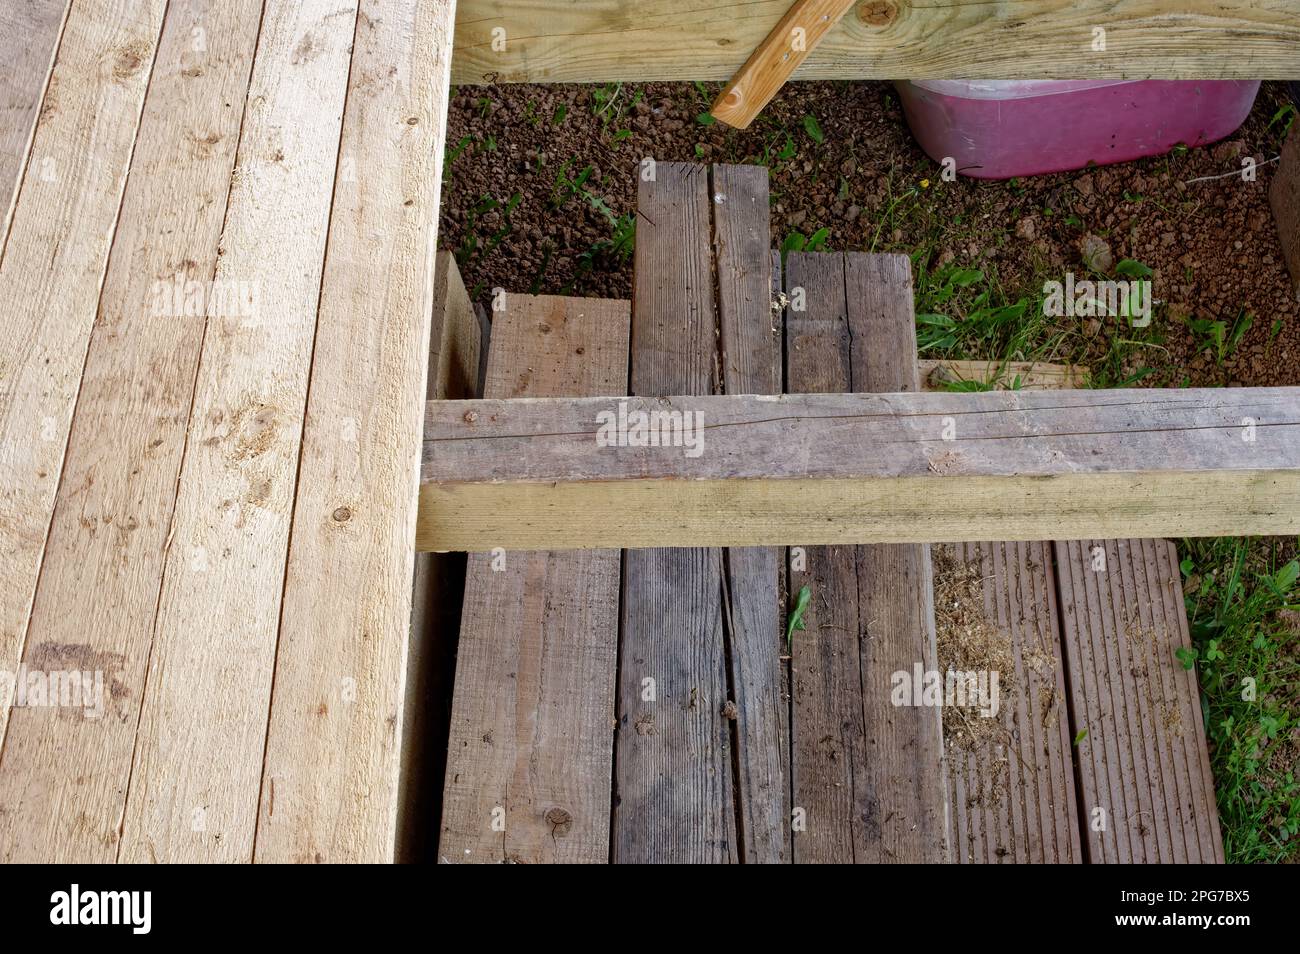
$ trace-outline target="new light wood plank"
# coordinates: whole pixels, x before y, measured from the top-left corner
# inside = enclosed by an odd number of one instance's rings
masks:
[[[358,13],[324,273],[289,552],[257,832],[256,861],[383,862],[394,858],[399,797],[410,612],[421,395],[426,393],[439,200],[454,1],[412,4],[396,0],[362,0]]]
[[[429,410],[419,546],[472,549],[485,533],[514,547],[694,544],[745,546],[783,543],[902,542],[980,537],[1032,539],[1090,531],[1121,536],[1287,533],[1300,529],[1300,390],[1284,388],[1216,389],[751,396],[549,400],[432,404]],[[598,446],[601,413],[620,415],[622,403],[629,415],[690,411],[705,440],[694,457],[687,446]]]
[[[164,10],[164,1],[89,0],[76,6],[65,27],[42,118],[36,130],[22,185],[22,200],[14,213],[0,271],[0,533],[0,670],[15,672],[22,652],[87,349]],[[0,706],[0,735],[8,721],[9,705]]]
[[[205,335],[161,591],[119,856],[124,861],[249,861],[253,848],[286,557],[340,131],[357,12],[351,4],[275,1],[264,12],[217,270],[217,280],[248,282],[257,293],[252,315],[214,318]],[[330,576],[330,586],[356,588],[362,581]],[[373,762],[354,767],[359,778],[375,779]],[[319,424],[346,434],[349,422],[339,419]],[[299,818],[294,801],[276,807]],[[340,823],[339,838],[345,844],[352,829]],[[360,695],[371,687],[356,670]],[[415,281],[418,270],[401,273],[400,280]],[[299,789],[290,788],[289,799],[303,799]],[[401,586],[410,588],[410,563]],[[411,346],[419,360],[425,343]],[[387,632],[403,632],[406,619]],[[339,807],[360,811],[364,804]]]
[[[723,565],[725,621],[730,682],[736,713],[734,743],[737,799],[743,860],[750,863],[780,863],[789,860],[788,710],[780,599],[781,552],[773,548],[735,548],[725,552]],[[770,206],[767,169],[756,166],[716,165],[710,169],[716,282],[718,286],[718,337],[724,392],[781,393],[783,380],[782,314],[772,309],[773,259],[770,248]]]
[[[18,0],[0,7],[0,254],[2,254],[14,204],[32,140],[40,107],[45,95],[63,24],[69,8],[69,0]]]
[[[999,711],[993,715],[995,730],[979,724],[983,717],[977,710],[963,709],[963,717],[949,716],[945,733],[954,860],[959,863],[1082,863],[1080,840],[1051,546],[1040,541],[943,545],[934,549],[937,624],[940,632],[939,672],[951,667],[970,672],[971,661],[944,653],[950,636],[954,645],[973,645],[976,653],[994,640],[989,653],[1012,663],[999,677]],[[949,633],[944,627],[965,626],[969,617],[981,611],[986,630],[976,625],[971,633]],[[977,593],[978,605],[967,605],[971,588]],[[957,605],[938,605],[941,595]]]
[[[621,555],[617,550],[479,554],[470,557],[458,656],[439,855],[441,862],[605,863],[609,858],[614,706]],[[494,321],[486,393],[500,395],[608,393],[626,388],[630,311],[626,302],[512,295]]]
[[[941,0],[923,5],[905,0],[862,3],[831,32],[795,74],[794,79],[892,79],[900,77],[960,76],[971,79],[1116,78],[1292,78],[1300,39],[1300,23],[1293,0],[1190,0],[1174,10],[1162,0],[998,0],[993,5]],[[728,80],[789,10],[791,0],[761,0],[722,7],[710,0],[590,0],[464,0],[458,14],[454,83]],[[1105,50],[1094,50],[1094,27],[1105,28]]]
[[[855,4],[857,0],[796,0],[785,15],[759,45],[718,95],[710,111],[715,118],[736,128],[747,128],[822,39]]]
[[[441,818],[443,780],[445,776],[455,660],[464,591],[466,560],[465,555],[416,553],[403,736],[401,795],[398,822],[397,849],[399,862],[427,861],[436,857],[437,834]],[[482,344],[482,330],[451,251],[437,254],[434,299],[430,335],[428,399],[471,398],[477,393]]]
[[[1173,544],[1166,540],[1120,540],[1057,541],[1055,547],[1060,583],[1063,640],[1077,732],[1088,732],[1078,745],[1078,769],[1088,857],[1093,863],[1222,863],[1223,853],[1195,674],[1182,668],[1174,652],[1190,644]]]
[[[14,709],[0,767],[0,841],[7,860],[104,862],[114,860],[180,464],[208,303],[220,306],[207,287],[213,275],[261,11],[259,0],[243,0],[215,7],[197,0],[172,0],[161,38],[82,382],[23,659],[30,670],[65,669],[104,673],[104,714],[96,718],[44,708]],[[69,607],[104,607],[106,612],[69,612]],[[196,50],[195,31],[202,31],[207,41]],[[201,313],[185,313],[186,300]]]
[[[615,758],[616,780],[612,838],[614,862],[729,862],[737,860],[736,821],[733,802],[730,723],[723,714],[727,693],[722,607],[722,554],[718,549],[637,550],[625,553]],[[716,323],[711,242],[709,178],[706,166],[658,162],[653,176],[639,180],[631,350],[631,392],[644,395],[712,392],[718,382]]]

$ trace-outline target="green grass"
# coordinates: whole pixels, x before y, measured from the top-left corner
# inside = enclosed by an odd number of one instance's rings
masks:
[[[1187,608],[1194,648],[1178,655],[1185,667],[1197,667],[1227,861],[1242,863],[1278,862],[1297,859],[1300,846],[1300,786],[1295,775],[1300,749],[1300,615],[1288,615],[1300,610],[1300,564],[1294,557],[1296,547],[1273,539],[1226,538],[1185,540],[1180,548]]]

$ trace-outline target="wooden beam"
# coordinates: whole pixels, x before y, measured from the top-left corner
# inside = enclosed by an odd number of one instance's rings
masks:
[[[698,397],[450,402],[429,404],[418,546],[434,549],[711,545],[1005,539],[1290,533],[1300,530],[1300,388],[1209,389]],[[598,439],[624,439],[638,420],[662,421],[675,412],[684,447],[599,446]]]
[[[1087,369],[1080,366],[1037,362],[1007,362],[987,360],[923,359],[918,361],[922,389],[928,390],[953,390],[969,384],[1004,389],[1049,389],[1082,388],[1087,384]]]
[[[410,616],[421,395],[426,392],[454,1],[360,0],[354,41],[343,36],[352,59],[348,80],[314,348],[288,554],[256,838],[255,861],[385,862],[394,859],[399,802]],[[347,8],[318,10],[325,23],[301,42],[318,44],[335,19],[352,25]],[[278,193],[291,203],[317,191]],[[317,123],[290,122],[305,133]],[[322,78],[334,90],[333,70]]]
[[[1300,46],[1300,23],[1295,0],[1188,0],[1173,11],[1165,0],[998,0],[984,4],[940,0],[922,5],[914,0],[862,0],[795,73],[794,79],[892,79],[904,77],[960,76],[971,79],[1132,79],[1165,78],[1292,79]],[[790,0],[761,0],[722,7],[714,0],[461,0],[458,13],[452,82],[583,82],[675,80],[728,80],[790,9]],[[1104,49],[1096,50],[1098,29],[1104,29]]]

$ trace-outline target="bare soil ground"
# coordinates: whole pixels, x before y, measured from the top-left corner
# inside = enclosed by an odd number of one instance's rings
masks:
[[[467,284],[481,298],[489,289],[628,298],[631,291],[631,232],[637,165],[643,159],[761,163],[771,169],[773,247],[802,240],[824,249],[894,251],[913,256],[918,313],[941,312],[958,323],[954,340],[921,339],[927,356],[1081,361],[1094,368],[1096,385],[1300,385],[1300,308],[1291,296],[1266,195],[1289,114],[1282,84],[1266,84],[1242,129],[1221,143],[1119,165],[1017,180],[944,182],[910,135],[894,87],[873,81],[789,84],[749,131],[707,122],[714,84],[460,87],[451,102],[440,240],[456,252]],[[1153,270],[1154,322],[1140,332],[1114,320],[1041,318],[1042,282],[1085,271],[1084,248],[1117,262],[1132,258]],[[989,328],[988,307],[1025,303],[1024,320],[1015,328]],[[1239,170],[1243,155],[1257,160],[1255,182],[1236,176],[1194,181]],[[981,277],[973,286],[952,287],[951,277],[974,269]]]

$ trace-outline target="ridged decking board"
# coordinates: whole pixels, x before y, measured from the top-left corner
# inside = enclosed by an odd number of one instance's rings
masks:
[[[971,706],[945,715],[945,753],[947,762],[953,862],[962,863],[1082,863],[1072,764],[1071,733],[1057,617],[1057,602],[1051,543],[996,542],[940,545],[933,547],[940,670],[971,671],[987,653],[1010,664],[1000,675],[998,712],[990,716],[991,726]]]
[[[926,707],[897,707],[891,702],[892,674],[918,665],[934,669],[934,624],[929,547],[923,544],[792,548],[789,590],[809,586],[812,600],[805,615],[806,631],[795,631],[792,643],[792,688],[793,808],[804,813],[794,830],[795,862],[938,862],[948,858],[940,710]],[[783,283],[788,297],[803,289],[805,308],[788,308],[787,386],[805,391],[916,390],[918,383],[909,262],[904,256],[798,254],[788,257]]]
[[[900,77],[1030,78],[1289,78],[1294,74],[1300,30],[1295,0],[1186,0],[1174,8],[1161,0],[1001,0],[987,5],[953,0],[864,0],[830,31],[795,74],[794,79],[892,79]],[[453,78],[457,84],[493,82],[583,82],[729,79],[790,9],[790,0],[758,0],[725,6],[711,0],[461,0]],[[1097,50],[1097,27],[1105,28],[1104,48]]]
[[[1222,863],[1224,857],[1195,674],[1181,666],[1174,652],[1190,645],[1176,547],[1166,540],[1089,540],[1056,543],[1063,640],[1070,679],[1067,687],[1077,733],[1087,732],[1077,745],[1081,818],[1085,827],[1086,849],[1092,863]]]
[[[50,706],[0,707],[0,859],[37,861],[390,860],[395,851],[420,439],[454,4],[406,2],[77,0],[66,8],[39,0],[20,6],[32,29],[16,57],[6,19],[0,62],[0,120],[0,191],[12,165],[23,175],[0,262],[0,671],[89,672],[102,676],[104,715],[97,720]],[[41,65],[56,48],[48,85]]]
[[[487,534],[511,547],[565,546],[758,545],[1052,538],[1098,533],[1114,536],[1282,534],[1300,531],[1300,387],[1235,389],[1002,391],[949,393],[735,395],[699,397],[460,402],[429,405],[419,543],[425,549],[473,549]],[[611,434],[624,421],[628,439],[612,447]],[[632,424],[648,421],[634,442]]]
[[[604,862],[608,860],[620,569],[618,550],[587,551],[475,554],[469,560],[458,651],[438,857],[441,862]],[[507,295],[507,308],[494,318],[485,394],[508,397],[570,393],[613,393],[626,388],[629,318],[627,302]]]

